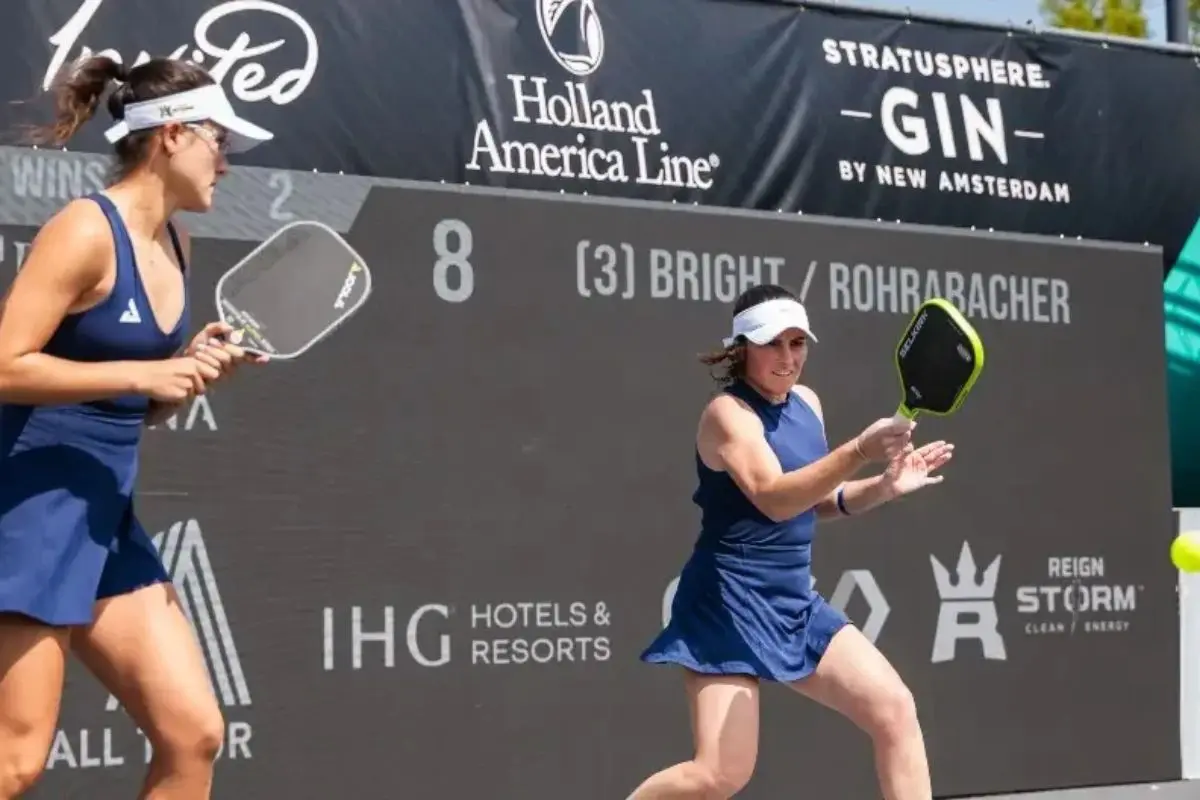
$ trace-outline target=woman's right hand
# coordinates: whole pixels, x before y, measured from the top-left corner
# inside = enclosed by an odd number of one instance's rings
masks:
[[[157,361],[134,362],[136,393],[163,403],[177,403],[187,400],[191,397],[204,394],[207,382],[216,380],[221,375],[218,369],[191,356],[185,356]]]
[[[907,420],[898,420],[890,417],[880,419],[870,425],[855,439],[856,451],[867,460],[874,462],[889,462],[911,446],[911,438],[914,422]]]

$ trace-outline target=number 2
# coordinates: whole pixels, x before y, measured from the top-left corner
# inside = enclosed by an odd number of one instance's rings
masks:
[[[472,266],[469,260],[473,251],[473,236],[470,227],[459,219],[444,219],[435,226],[433,233],[433,243],[434,251],[437,256],[433,271],[433,282],[436,294],[446,302],[458,303],[467,300],[473,294],[474,275]],[[451,288],[448,278],[451,268],[457,272],[457,288]],[[454,235],[455,247],[451,248],[450,235]]]
[[[271,203],[268,212],[271,219],[285,222],[294,220],[296,216],[293,212],[282,210],[282,205],[290,196],[294,190],[293,182],[290,174],[283,171],[276,171],[271,174],[268,182],[271,189],[279,190],[279,193]]]

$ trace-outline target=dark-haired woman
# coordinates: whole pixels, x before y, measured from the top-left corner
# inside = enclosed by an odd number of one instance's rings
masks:
[[[208,798],[224,727],[197,643],[153,544],[135,516],[133,496],[142,427],[168,417],[180,406],[250,358],[221,337],[229,328],[210,323],[190,342],[186,278],[190,239],[172,218],[177,211],[208,211],[229,149],[242,149],[271,135],[237,117],[222,90],[204,70],[184,62],[157,58],[127,71],[109,58],[97,57],[75,66],[56,86],[57,121],[42,139],[62,144],[91,116],[111,81],[122,82],[107,101],[115,123],[106,134],[115,147],[116,179],[105,191],[71,202],[44,224],[0,308],[0,800],[21,796],[40,776],[56,728],[67,653],[70,649],[119,700],[149,739],[154,752],[140,797],[171,800]]]
[[[756,760],[759,729],[759,681],[780,682],[846,716],[872,737],[882,795],[888,800],[931,800],[931,785],[921,732],[911,694],[881,652],[812,588],[811,549],[816,519],[860,513],[941,479],[929,474],[950,459],[952,446],[940,441],[913,449],[910,422],[879,419],[851,440],[829,450],[820,403],[812,389],[798,384],[813,337],[805,309],[786,288],[769,285],[749,289],[736,301],[731,335],[707,363],[725,366],[724,389],[703,410],[695,439],[699,484],[693,499],[702,510],[701,533],[678,581],[670,622],[641,657],[648,662],[682,666],[692,719],[694,758],[653,775],[634,792],[630,800],[731,797],[749,783]],[[881,476],[855,481],[849,480],[869,461],[887,464]]]

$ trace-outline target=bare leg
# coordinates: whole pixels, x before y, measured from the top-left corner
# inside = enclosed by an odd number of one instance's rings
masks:
[[[885,800],[932,800],[930,775],[923,738],[912,696],[897,673],[880,651],[854,626],[846,626],[834,636],[813,676],[791,684],[796,691],[842,714],[870,736],[874,745],[876,769]]]
[[[209,800],[212,791],[213,763],[222,745],[224,724],[213,693],[195,634],[182,611],[174,588],[166,584],[159,584],[98,602],[94,623],[76,633],[71,643],[82,661],[115,696],[147,736],[154,751],[139,800]]]
[[[35,784],[44,770],[59,714],[67,651],[68,629],[49,627],[24,616],[0,613],[0,800],[11,800],[20,796]]]
[[[757,680],[740,676],[705,676],[686,671],[685,687],[688,695],[695,749],[695,758],[668,768],[650,777],[634,791],[628,800],[662,800],[690,798],[696,800],[727,800],[743,788],[751,779],[757,756],[759,721],[759,694]]]

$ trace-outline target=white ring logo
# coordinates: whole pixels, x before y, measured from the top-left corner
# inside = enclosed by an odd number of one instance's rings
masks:
[[[539,27],[543,40],[550,52],[561,66],[574,75],[582,77],[591,74],[599,67],[604,55],[604,34],[593,0],[536,0]],[[578,5],[578,35],[584,53],[565,52],[558,50],[551,39],[566,12],[573,5]]]

